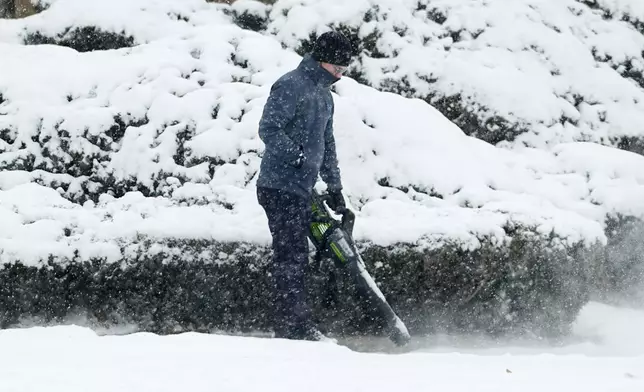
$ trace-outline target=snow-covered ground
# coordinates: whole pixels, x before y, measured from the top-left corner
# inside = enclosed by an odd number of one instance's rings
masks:
[[[278,37],[240,29],[215,5],[198,0],[117,0],[52,0],[49,10],[24,20],[0,22],[0,128],[4,135],[0,145],[0,242],[3,260],[36,264],[51,254],[64,258],[102,257],[111,262],[125,257],[124,246],[142,236],[156,240],[187,238],[267,244],[270,238],[263,213],[256,201],[254,185],[263,146],[257,135],[257,125],[272,81],[298,64],[300,57],[279,43],[299,20],[303,31],[319,25],[302,18],[274,19],[272,27],[284,28]],[[547,238],[553,232],[568,242],[605,242],[604,225],[607,214],[644,216],[644,157],[600,145],[569,141],[550,148],[499,148],[467,136],[426,102],[381,92],[347,78],[337,84],[335,127],[345,194],[357,213],[356,238],[384,245],[406,242],[437,246],[448,240],[473,249],[483,237],[502,242],[508,238],[505,228],[520,224]],[[21,43],[26,33],[63,34],[67,28],[88,26],[133,36],[137,47],[85,53],[50,45],[26,46]],[[615,87],[616,108],[634,113],[644,99],[636,86]],[[129,181],[150,189],[151,197],[134,191],[119,198],[111,197],[108,184],[113,180],[127,191]],[[631,53],[639,44],[620,23],[610,30],[625,51]],[[128,125],[122,138],[108,135],[117,115]],[[518,104],[543,101],[537,91],[510,102]],[[503,60],[487,49],[470,51],[483,57],[482,62]],[[356,8],[341,8],[347,18],[373,2],[356,2]],[[562,73],[560,80],[570,82],[584,75]],[[520,71],[527,79],[539,73],[530,66]],[[491,80],[476,73],[456,72],[484,82]],[[507,53],[512,59],[503,70],[516,66],[520,55]],[[324,9],[323,2],[307,1],[308,6]],[[294,4],[290,1],[280,1],[275,11]],[[573,54],[559,53],[574,63],[579,60]],[[552,18],[556,9],[541,2]],[[320,17],[329,17],[337,7],[330,7]],[[622,120],[628,119],[608,107],[604,108]],[[609,77],[597,74],[598,81],[608,84]],[[481,62],[471,58],[462,61],[473,66]],[[613,90],[598,88],[598,93],[611,95]],[[38,169],[20,168],[32,161]],[[512,12],[499,21],[511,23]],[[523,87],[522,78],[511,85]],[[563,103],[556,100],[550,103],[559,108]],[[392,1],[378,0],[383,7]]]
[[[476,345],[462,338],[449,340],[424,339],[409,352],[392,354],[356,352],[341,345],[190,333],[171,336],[144,334],[99,336],[91,330],[73,326],[8,330],[0,331],[0,390],[4,392],[171,392],[324,391],[488,391],[492,392],[519,391],[598,391],[644,391],[644,312],[592,304],[581,313],[576,330],[578,342],[555,347],[537,343],[480,342]]]

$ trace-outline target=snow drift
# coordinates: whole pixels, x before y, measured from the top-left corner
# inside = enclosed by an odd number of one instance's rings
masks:
[[[256,129],[272,81],[298,64],[302,41],[331,21],[356,22],[363,29],[407,26],[403,35],[381,34],[376,47],[397,52],[395,58],[360,56],[353,73],[368,86],[346,77],[334,87],[336,140],[347,200],[358,215],[355,231],[374,275],[393,304],[418,332],[443,321],[460,327],[497,331],[518,328],[557,330],[571,321],[587,299],[598,265],[605,265],[610,223],[644,216],[644,156],[599,144],[627,134],[639,138],[638,130],[621,121],[626,112],[636,122],[641,88],[609,67],[584,62],[595,83],[572,71],[581,60],[573,53],[564,53],[548,40],[543,46],[557,52],[560,72],[546,79],[533,52],[507,50],[505,57],[490,46],[436,50],[443,27],[427,20],[431,7],[407,13],[424,2],[359,1],[340,7],[336,3],[278,1],[272,9],[260,3],[240,0],[233,6],[209,4],[199,0],[92,0],[55,0],[42,13],[22,20],[0,22],[0,213],[3,223],[0,234],[2,326],[13,325],[28,317],[60,320],[77,311],[101,322],[132,322],[155,331],[265,328],[267,324],[265,274],[270,236],[253,188],[263,148]],[[487,111],[480,111],[475,100],[464,105],[482,118],[492,114],[531,126],[520,143],[495,145],[468,135],[439,111],[415,96],[431,94],[421,78],[403,77],[440,67],[431,88],[447,97],[455,95],[482,97]],[[641,37],[623,22],[599,19],[587,5],[574,3],[579,16],[549,5],[544,16],[581,26],[595,23],[619,37],[622,46],[609,51],[633,57]],[[318,304],[320,313],[337,318],[342,330],[365,322],[348,295],[338,304]],[[600,104],[581,117],[562,96],[549,97],[552,88],[590,95]],[[491,19],[500,2],[464,7],[434,2],[459,21],[484,8]],[[493,62],[517,79],[504,85],[477,71]],[[379,90],[386,76],[396,86],[411,85],[409,97]],[[530,45],[530,37],[542,35],[519,23],[524,34],[500,43]],[[497,19],[507,24],[525,5],[512,5]],[[537,81],[541,90],[528,94],[522,90],[526,79]],[[376,5],[375,24],[361,18]],[[396,17],[381,21],[378,11],[386,8]],[[552,125],[563,116],[578,119],[576,128],[566,121]],[[394,78],[381,70],[385,64],[399,74]],[[503,37],[492,27],[486,39]],[[429,54],[436,63],[418,62]],[[594,115],[605,109],[605,122]],[[263,25],[261,15],[272,15]]]

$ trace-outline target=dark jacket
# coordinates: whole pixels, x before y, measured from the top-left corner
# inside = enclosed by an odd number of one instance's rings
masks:
[[[329,88],[338,79],[319,65],[310,55],[306,55],[297,68],[285,74],[273,84],[259,124],[259,136],[265,145],[265,150],[261,163],[257,186],[290,191],[308,199],[319,174],[330,190],[342,190],[333,131],[334,102]],[[300,167],[297,162],[301,152],[303,158]]]

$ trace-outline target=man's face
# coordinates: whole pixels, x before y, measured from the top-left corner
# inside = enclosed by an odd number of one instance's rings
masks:
[[[332,74],[337,78],[341,78],[346,71],[348,67],[344,66],[336,65],[322,62],[321,65],[322,67]]]

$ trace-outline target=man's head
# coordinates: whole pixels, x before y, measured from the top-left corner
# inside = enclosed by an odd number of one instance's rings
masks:
[[[319,61],[322,67],[334,75],[335,77],[340,78],[345,71],[351,60],[352,52],[351,44],[347,38],[338,32],[330,31],[321,35],[317,40],[313,49],[312,55],[315,60]]]

